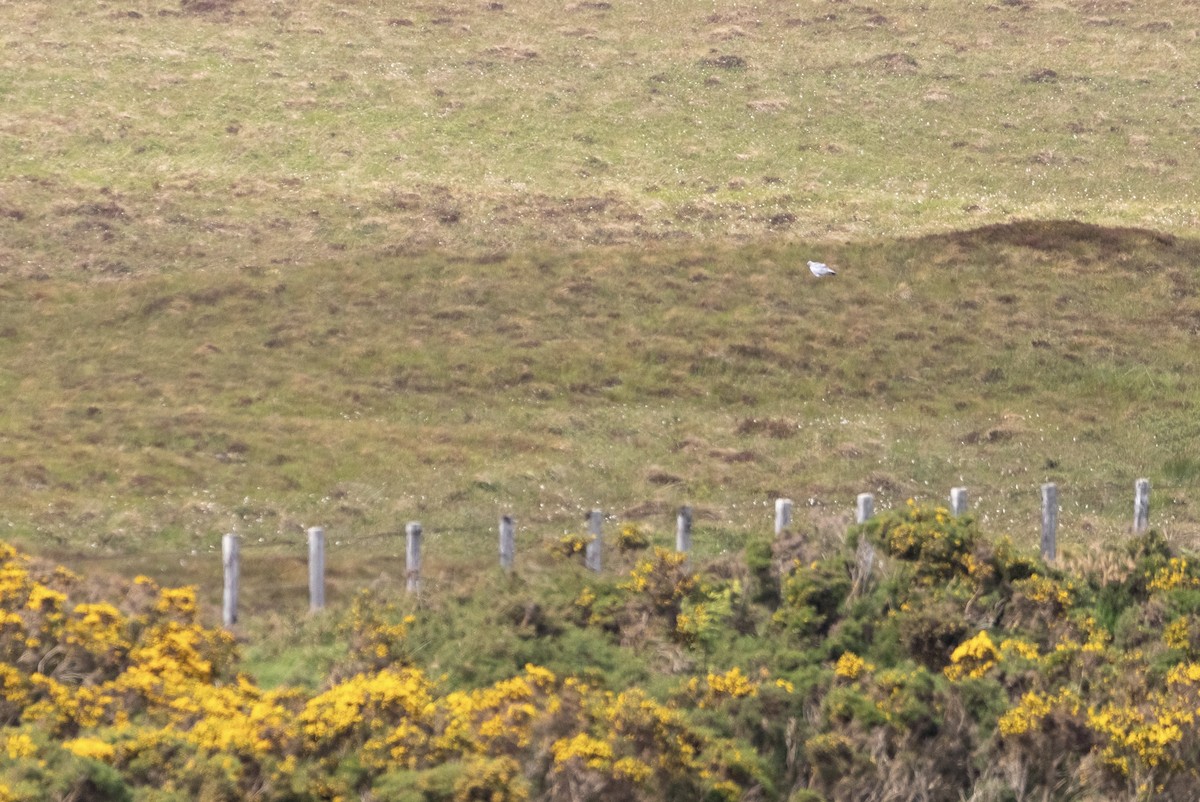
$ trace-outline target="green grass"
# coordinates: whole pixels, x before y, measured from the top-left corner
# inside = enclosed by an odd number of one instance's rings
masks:
[[[50,6],[0,5],[4,158],[0,160],[0,266],[23,275],[83,271],[104,276],[210,267],[290,265],[358,253],[439,249],[486,252],[548,242],[564,245],[643,242],[667,238],[850,240],[959,228],[1023,217],[1069,217],[1184,232],[1196,224],[1193,76],[1197,71],[1194,24],[1176,4],[887,4],[870,8],[835,2],[773,9],[705,3],[587,4],[459,2],[402,9],[379,3],[226,4],[227,12],[185,13],[168,1],[105,5],[67,1]]]
[[[380,564],[401,577],[403,524],[422,520],[433,571],[494,561],[496,518],[506,512],[518,518],[522,554],[538,553],[540,541],[582,529],[585,510],[598,506],[621,520],[641,519],[668,545],[678,504],[696,505],[700,557],[711,557],[770,527],[775,496],[796,498],[801,526],[835,531],[849,518],[857,492],[874,491],[882,508],[916,497],[937,502],[962,483],[986,526],[1031,544],[1036,538],[1040,482],[1062,484],[1061,540],[1068,549],[1122,534],[1131,523],[1133,479],[1148,475],[1155,485],[1153,521],[1179,541],[1195,542],[1200,516],[1185,455],[1195,435],[1196,388],[1188,372],[1197,310],[1191,278],[1200,243],[1075,225],[1029,224],[977,232],[822,249],[843,271],[836,280],[816,281],[797,268],[808,249],[783,245],[522,254],[478,260],[429,256],[322,263],[275,271],[173,273],[115,282],[9,280],[3,284],[9,332],[0,343],[12,390],[4,413],[5,515],[16,539],[57,554],[161,553],[162,569],[194,582],[200,562],[216,591],[218,535],[238,530],[251,547],[302,558],[304,526],[326,525],[334,554],[346,548],[345,588],[377,578]],[[305,578],[299,563],[291,582],[301,602]]]
[[[0,484],[6,533],[38,552],[215,588],[219,534],[235,530],[264,555],[302,556],[304,527],[327,526],[343,591],[398,571],[404,522],[425,523],[431,573],[493,561],[496,516],[517,517],[523,555],[581,523],[589,507],[644,521],[667,543],[678,504],[696,505],[699,558],[710,558],[769,528],[775,496],[796,498],[802,527],[839,532],[859,492],[872,490],[883,508],[966,485],[986,528],[1033,542],[1041,481],[1062,483],[1061,538],[1068,550],[1127,531],[1137,476],[1154,481],[1153,521],[1180,542],[1195,542],[1200,518],[1191,457],[1197,391],[1189,370],[1200,318],[1196,297],[1195,26],[1176,4],[812,5],[774,8],[687,3],[533,4],[227,3],[213,13],[185,13],[176,2],[0,4]],[[837,280],[814,282],[802,268],[814,255],[842,268]],[[302,600],[304,575],[292,565],[286,592]]]

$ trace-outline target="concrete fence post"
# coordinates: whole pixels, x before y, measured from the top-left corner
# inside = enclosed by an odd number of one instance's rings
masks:
[[[420,587],[422,528],[421,523],[413,521],[406,524],[406,593],[417,593]]]
[[[589,533],[592,537],[585,548],[585,564],[588,569],[595,572],[600,572],[602,567],[602,536],[603,514],[601,510],[595,509],[590,512],[587,519]]]
[[[325,530],[320,527],[311,527],[307,531],[309,554],[309,583],[310,611],[321,611],[325,606]]]
[[[874,547],[864,537],[860,537],[856,553],[856,558],[858,573],[856,584],[859,588],[865,588],[871,577],[876,556]],[[870,493],[862,493],[857,496],[855,518],[856,524],[863,524],[874,516],[874,496]]]
[[[514,568],[515,556],[515,524],[513,518],[508,515],[502,515],[499,524],[499,550],[501,567],[506,571],[510,571]]]
[[[227,629],[236,623],[240,572],[239,539],[236,534],[230,533],[222,536],[222,556],[224,583],[222,613],[223,624]]]
[[[874,515],[874,499],[872,493],[862,493],[857,496],[856,503],[856,513],[855,520],[858,525],[864,523]]]
[[[792,520],[793,503],[792,499],[778,498],[775,503],[775,519],[774,530],[777,538],[790,525]]]
[[[950,494],[950,502],[951,514],[956,517],[960,517],[966,513],[968,500],[967,488],[963,487],[956,487],[951,489]]]
[[[1149,529],[1150,497],[1150,480],[1146,478],[1139,478],[1135,484],[1134,527],[1134,535],[1144,534]]]
[[[693,512],[691,507],[685,505],[680,508],[677,514],[676,523],[676,551],[686,556],[690,554],[692,535]]]
[[[1042,502],[1041,555],[1043,560],[1049,563],[1055,562],[1057,558],[1056,535],[1058,508],[1058,490],[1055,483],[1046,483],[1041,486]]]

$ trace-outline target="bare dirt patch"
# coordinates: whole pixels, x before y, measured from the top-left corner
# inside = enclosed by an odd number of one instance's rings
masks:
[[[180,0],[180,8],[184,13],[193,14],[226,14],[231,12],[237,4],[237,0]]]
[[[747,108],[756,113],[776,113],[787,109],[790,105],[790,101],[785,98],[766,98],[747,102]]]
[[[747,65],[747,60],[742,56],[735,54],[713,54],[701,60],[703,65],[729,70],[744,69]]]
[[[919,63],[915,57],[910,54],[902,52],[894,52],[877,56],[869,61],[869,66],[896,74],[907,74],[917,72],[920,68]]]

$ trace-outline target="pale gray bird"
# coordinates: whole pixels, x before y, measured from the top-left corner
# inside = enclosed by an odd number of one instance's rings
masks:
[[[809,260],[808,263],[810,269],[814,276],[820,277],[836,275],[836,272],[823,263]]]

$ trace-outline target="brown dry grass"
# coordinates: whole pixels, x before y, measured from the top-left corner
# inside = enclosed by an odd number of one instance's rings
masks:
[[[0,471],[10,532],[42,547],[130,557],[185,576],[229,528],[293,548],[306,524],[323,522],[352,545],[421,517],[454,557],[490,554],[494,517],[513,511],[534,539],[575,528],[588,507],[666,517],[681,503],[695,504],[711,554],[768,525],[774,495],[790,495],[821,520],[840,515],[863,489],[890,503],[966,484],[989,527],[1027,531],[1041,480],[1064,481],[1066,539],[1122,533],[1134,474],[1149,474],[1166,497],[1155,517],[1183,540],[1195,535],[1191,352],[1198,321],[1190,229],[1196,222],[1192,104],[1196,27],[1176,4],[820,5],[797,7],[451,2],[398,8],[369,3],[127,2],[0,3],[0,389],[9,400],[0,420]],[[815,254],[846,268],[835,283],[807,284],[794,267]],[[1076,224],[1009,223],[1021,218],[1079,218]]]
[[[1061,482],[1063,549],[1121,536],[1131,523],[1133,479],[1149,475],[1155,487],[1153,520],[1181,544],[1200,534],[1195,461],[1188,459],[1196,392],[1187,372],[1198,318],[1191,270],[1200,244],[1147,231],[1032,223],[833,249],[827,258],[845,268],[836,280],[817,281],[798,268],[808,251],[785,247],[617,249],[489,255],[480,258],[402,257],[256,270],[129,277],[119,283],[61,278],[0,281],[7,314],[0,345],[7,368],[0,459],[8,525],[16,538],[67,555],[111,557],[127,568],[191,577],[199,560],[214,577],[219,534],[240,531],[252,553],[302,556],[304,527],[322,523],[349,560],[347,576],[365,583],[400,562],[403,522],[422,520],[435,561],[494,563],[496,518],[508,512],[519,520],[522,554],[538,554],[539,540],[582,530],[583,512],[594,507],[648,524],[661,544],[671,544],[676,507],[695,506],[698,550],[711,557],[769,529],[776,496],[795,498],[799,526],[815,533],[847,518],[858,492],[873,491],[881,508],[915,497],[942,503],[951,486],[965,485],[986,529],[1035,543],[1039,483]],[[1155,348],[1144,345],[1152,321]]]
[[[1190,103],[1197,31],[1185,8],[1164,1],[1097,8],[1088,3],[861,7],[833,1],[802,8],[702,7],[680,2],[653,5],[455,2],[396,8],[315,0],[292,4],[199,0],[98,5],[68,0],[48,6],[1,2],[0,111],[0,271],[22,276],[80,272],[101,278],[197,267],[273,268],[353,255],[448,249],[475,254],[552,243],[565,247],[700,239],[721,241],[847,239],[951,229],[1022,217],[1070,217],[1180,232],[1196,225]]]

